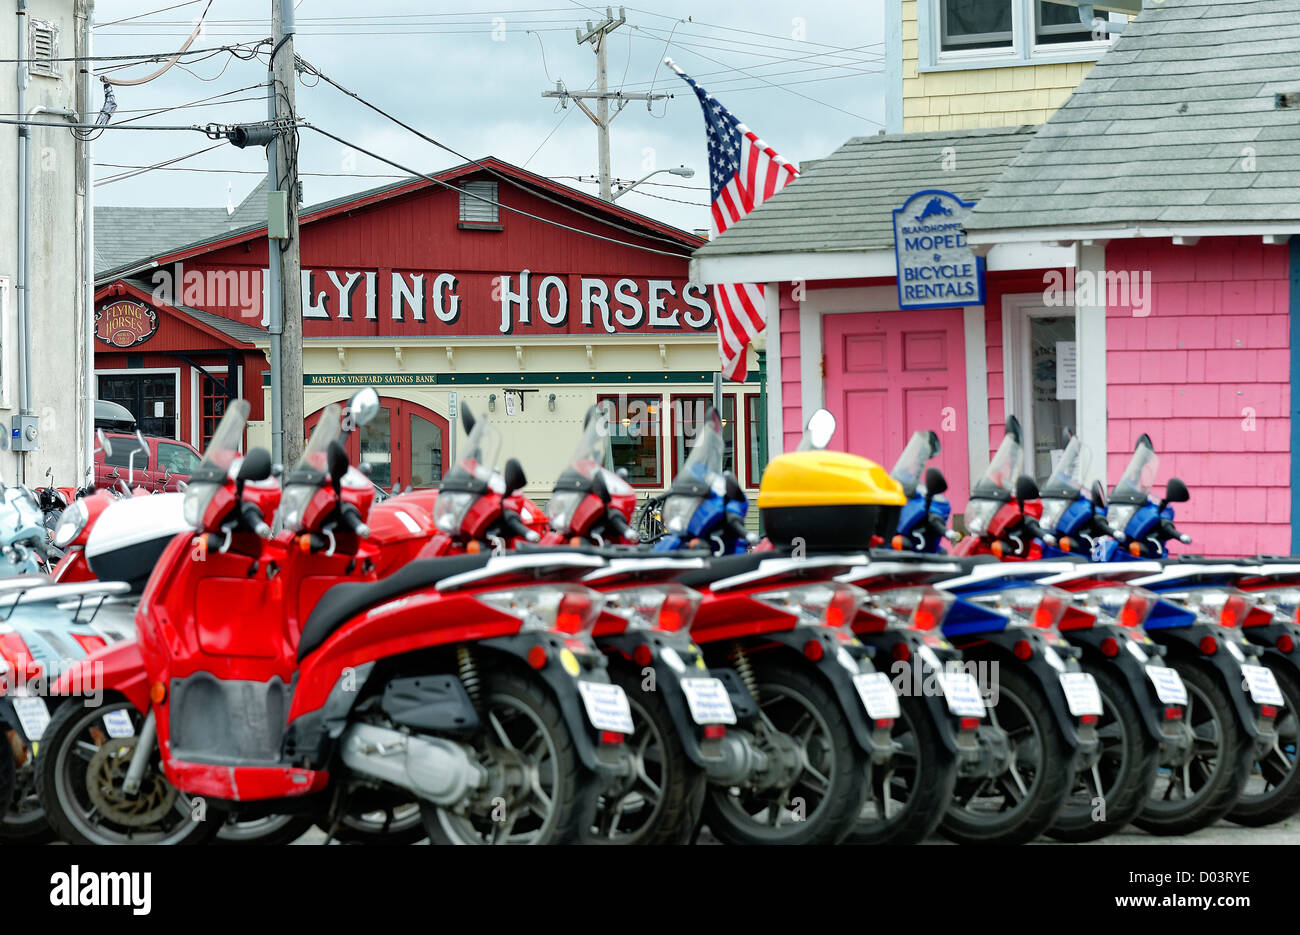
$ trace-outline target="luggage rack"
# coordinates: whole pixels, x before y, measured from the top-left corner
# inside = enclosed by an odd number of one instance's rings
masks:
[[[19,581],[15,579],[0,581],[0,611],[4,612],[3,620],[8,621],[20,606],[26,607],[53,603],[59,610],[74,610],[74,616],[79,616],[89,601],[94,603],[91,619],[107,600],[118,598],[130,592],[130,585],[125,582],[89,582],[70,584],[58,584],[47,578],[42,577],[32,582]]]

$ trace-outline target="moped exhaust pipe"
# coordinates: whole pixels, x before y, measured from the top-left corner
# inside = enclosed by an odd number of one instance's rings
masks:
[[[453,806],[464,802],[475,790],[485,787],[489,780],[488,772],[478,764],[472,748],[447,739],[402,733],[391,729],[369,724],[353,724],[343,738],[342,759],[348,768],[359,774],[394,785],[441,806]]]

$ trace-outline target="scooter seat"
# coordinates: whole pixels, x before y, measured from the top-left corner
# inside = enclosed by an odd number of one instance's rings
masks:
[[[398,597],[402,594],[432,586],[451,576],[482,568],[493,555],[485,551],[476,554],[426,559],[412,562],[391,576],[372,582],[347,582],[336,585],[325,592],[309,616],[302,630],[297,656],[300,661],[318,648],[339,628],[362,611]]]
[[[714,582],[755,570],[764,560],[786,556],[785,552],[766,551],[753,552],[737,555],[712,558],[706,566],[683,575],[678,579],[679,583],[687,587],[697,588],[708,585]]]

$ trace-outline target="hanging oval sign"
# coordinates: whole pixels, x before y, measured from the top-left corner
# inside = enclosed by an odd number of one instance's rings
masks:
[[[120,299],[100,308],[96,313],[96,336],[99,341],[116,348],[129,348],[146,342],[157,331],[158,319],[155,310],[138,301],[126,299]]]

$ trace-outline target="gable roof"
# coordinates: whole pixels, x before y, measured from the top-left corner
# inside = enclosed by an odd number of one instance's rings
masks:
[[[1300,111],[1276,108],[1275,94],[1300,88],[1300,0],[1168,0],[1148,6],[1125,30],[1062,107],[1047,121],[968,217],[969,232],[1033,228],[1057,231],[1088,225],[1105,229],[1242,222],[1300,222]],[[995,234],[971,239],[995,240]]]
[[[300,226],[342,213],[430,188],[441,189],[461,178],[486,171],[503,181],[511,182],[549,198],[571,202],[573,210],[622,227],[640,228],[647,235],[667,237],[680,243],[685,252],[703,243],[705,239],[601,199],[493,157],[489,157],[430,174],[436,181],[421,177],[401,180],[306,207],[300,210]],[[97,280],[112,278],[146,261],[155,260],[160,264],[170,263],[236,244],[265,237],[265,183],[252,191],[228,221],[248,221],[242,227],[213,227],[203,230],[204,219],[196,216],[193,229],[199,235],[185,239],[178,239],[112,267],[97,263]],[[122,209],[141,212],[141,219],[154,210],[193,212],[212,209]],[[130,250],[110,251],[121,256]],[[225,219],[226,209],[216,209]],[[100,231],[96,229],[96,244],[100,239]]]
[[[977,201],[1030,140],[1037,128],[1023,126],[854,137],[826,158],[806,163],[799,177],[713,241],[695,251],[695,258],[768,253],[887,250],[893,247],[892,210],[901,206],[909,195],[931,187],[950,191],[968,201]]]

